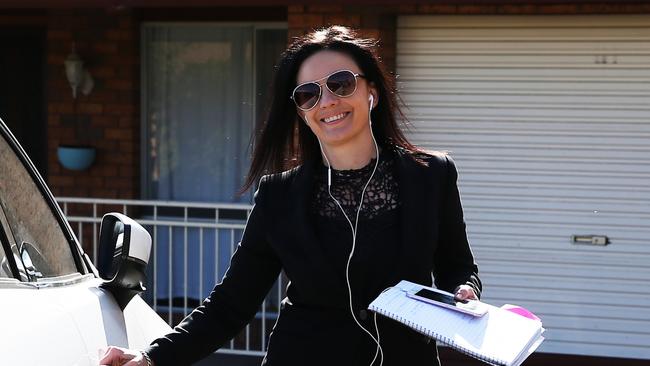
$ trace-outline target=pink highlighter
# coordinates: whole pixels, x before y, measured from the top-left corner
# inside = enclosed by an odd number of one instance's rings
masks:
[[[528,310],[520,306],[510,304],[506,304],[500,307],[503,308],[501,309],[507,310],[527,318],[534,320],[541,321],[541,319],[534,314]]]

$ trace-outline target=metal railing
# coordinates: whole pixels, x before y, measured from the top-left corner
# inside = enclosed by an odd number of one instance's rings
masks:
[[[221,280],[243,231],[252,206],[244,204],[215,204],[169,201],[74,198],[65,197],[57,199],[78,239],[93,261],[97,264],[99,228],[103,214],[110,212],[120,212],[133,218],[149,231],[154,242],[147,272],[147,290],[141,295],[163,319],[173,327],[207,296],[216,283]],[[262,304],[253,321],[227,345],[217,352],[247,355],[261,355],[265,353],[269,335],[284,295],[283,276],[280,276]]]

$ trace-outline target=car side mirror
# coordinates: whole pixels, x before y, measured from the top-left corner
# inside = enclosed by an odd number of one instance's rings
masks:
[[[100,229],[98,260],[99,275],[104,281],[100,286],[113,294],[122,311],[134,296],[146,290],[144,284],[146,280],[145,270],[149,260],[152,244],[151,236],[142,226],[128,216],[118,213],[109,213],[103,216]]]

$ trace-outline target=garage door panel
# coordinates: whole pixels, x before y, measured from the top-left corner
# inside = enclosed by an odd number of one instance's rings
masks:
[[[632,198],[623,200],[611,198],[599,201],[598,198],[586,197],[579,199],[573,199],[568,193],[565,197],[549,195],[532,198],[530,190],[509,194],[505,189],[497,193],[492,193],[488,190],[477,193],[462,193],[461,199],[466,202],[465,206],[486,215],[492,211],[511,212],[518,215],[521,219],[540,215],[544,219],[549,219],[549,215],[557,216],[559,214],[570,216],[562,219],[563,220],[578,220],[592,220],[597,218],[615,219],[619,218],[631,220],[650,219],[650,214],[647,209],[650,204],[650,200],[644,199],[639,201]]]
[[[572,277],[565,277],[560,281],[552,281],[553,288],[567,291],[582,290],[588,291],[594,294],[601,292],[603,284],[617,287],[621,293],[625,293],[632,294],[637,293],[640,287],[644,286],[644,282],[618,279],[613,279],[586,277]],[[506,288],[515,286],[515,288],[522,287],[527,287],[533,289],[545,289],[549,288],[549,278],[544,275],[521,275],[517,276],[513,279],[511,275],[498,273],[490,273],[482,277],[483,282],[491,287],[501,287]],[[646,319],[639,315],[634,319],[626,319],[619,314],[618,318],[623,321],[629,321],[634,322],[638,320],[650,321],[650,311],[645,311]],[[573,312],[566,312],[556,313],[558,315],[573,315],[577,313]],[[487,290],[487,295],[491,292]]]
[[[554,95],[558,94],[574,96],[579,95],[610,95],[615,96],[631,94],[650,95],[650,85],[642,82],[619,82],[611,81],[606,83],[601,80],[593,82],[562,80],[553,81],[549,80],[538,80],[534,83],[529,83],[524,80],[520,81],[490,80],[437,80],[429,78],[420,78],[415,75],[407,76],[399,74],[398,79],[403,84],[408,84],[409,88],[402,92],[407,94],[419,92],[465,94],[479,93],[500,94],[533,93],[540,95]],[[493,83],[498,83],[498,89],[494,87]]]
[[[593,55],[595,51],[593,41],[578,40],[570,42],[545,41],[539,38],[533,42],[518,42],[515,47],[508,43],[492,38],[482,41],[473,41],[453,42],[433,40],[427,41],[412,41],[405,35],[396,46],[400,54],[429,54],[433,56],[451,54],[464,55],[471,54],[482,56],[496,54],[509,54],[560,55],[572,54],[577,55],[587,54]],[[647,41],[628,41],[620,37],[617,42],[606,42],[599,50],[603,52],[614,52],[618,55],[641,55],[650,54],[650,50],[647,49]]]
[[[635,109],[621,107],[616,109],[592,107],[570,108],[566,106],[561,107],[556,105],[540,105],[536,106],[532,105],[525,106],[514,103],[505,103],[499,106],[491,105],[480,103],[445,103],[407,102],[407,107],[412,110],[408,115],[410,120],[414,122],[421,119],[419,115],[440,115],[463,116],[491,116],[495,121],[501,118],[518,117],[551,117],[560,118],[564,116],[571,118],[579,117],[586,118],[590,117],[616,119],[622,114],[627,118],[639,119],[646,118],[650,110],[648,107],[633,108]]]
[[[518,52],[512,52],[504,49],[501,53],[486,54],[474,53],[475,54],[459,53],[454,54],[428,53],[424,54],[403,52],[403,59],[406,65],[431,64],[446,67],[463,67],[469,65],[476,65],[479,61],[481,67],[516,67],[522,64],[529,68],[539,64],[543,68],[560,66],[576,68],[588,64],[599,66],[603,64],[610,64],[614,67],[649,66],[648,56],[650,52],[646,52],[623,55],[616,51],[604,49],[602,54],[593,53],[587,54],[556,53],[545,54],[538,52],[522,53],[518,47]],[[531,64],[531,57],[534,57],[535,63]]]
[[[422,16],[398,18],[397,46],[398,86],[407,105],[406,113],[413,127],[407,135],[416,144],[432,150],[449,150],[456,161],[467,229],[485,284],[486,301],[518,303],[532,307],[545,321],[547,340],[540,351],[650,359],[650,349],[639,346],[650,343],[650,292],[645,285],[650,278],[650,102],[650,15],[630,16],[565,16],[561,17],[525,16]],[[611,243],[605,247],[572,244],[571,235],[607,235]],[[595,292],[615,294],[609,297],[593,296]]]
[[[599,84],[605,84],[609,82],[627,82],[640,84],[650,80],[650,72],[646,66],[628,66],[604,65],[594,64],[580,65],[576,63],[574,67],[566,67],[562,65],[547,65],[532,63],[525,67],[519,65],[511,64],[500,67],[482,67],[479,62],[473,65],[466,65],[462,68],[455,65],[430,69],[431,65],[425,62],[415,63],[404,63],[400,61],[400,65],[406,68],[398,70],[399,81],[405,82],[410,79],[431,80],[442,80],[467,79],[475,82],[479,80],[505,82],[517,81],[522,82],[542,81],[547,83],[556,82],[579,82]]]
[[[442,116],[426,116],[430,124],[423,126],[418,126],[416,132],[452,132],[456,133],[460,130],[464,133],[468,131],[482,131],[488,133],[498,133],[498,131],[508,131],[519,134],[526,134],[545,133],[600,136],[611,136],[650,135],[650,125],[639,120],[635,121],[615,119],[608,120],[602,119],[598,121],[578,120],[568,121],[560,119],[524,119],[496,120],[487,116],[475,118]],[[600,124],[598,131],[593,128],[594,122]]]
[[[558,303],[569,303],[578,304],[585,302],[588,291],[583,291],[579,294],[572,294],[572,290],[563,290],[553,286],[555,282],[563,281],[565,277],[580,278],[602,278],[614,280],[623,280],[629,276],[629,271],[633,271],[642,276],[648,276],[647,271],[636,269],[629,270],[622,266],[602,266],[596,271],[588,265],[574,264],[572,269],[565,266],[522,260],[504,269],[501,265],[501,261],[486,259],[483,265],[487,267],[485,273],[494,273],[508,275],[514,277],[524,276],[529,273],[546,276],[548,280],[548,291]],[[550,297],[538,294],[539,290],[529,287],[499,286],[484,289],[486,295],[507,299],[511,295],[513,302],[515,298],[541,301],[549,301]],[[629,293],[625,294],[616,292],[616,296],[612,298],[594,298],[588,297],[590,305],[607,305],[628,304],[632,308],[641,301],[648,300],[646,296]],[[553,308],[539,310],[552,312]]]
[[[612,33],[611,29],[593,27],[589,28],[559,27],[547,28],[542,32],[535,28],[502,26],[489,29],[489,34],[480,28],[465,28],[462,33],[452,28],[431,28],[427,29],[409,28],[401,28],[402,32],[398,36],[397,40],[407,39],[411,41],[468,41],[504,41],[539,40],[543,41],[582,42],[586,40],[596,42],[620,40],[621,36]],[[642,41],[647,40],[647,28],[638,28],[628,27],[626,39],[632,41]]]
[[[640,238],[645,238],[648,234],[648,230],[633,228],[615,228],[611,226],[548,222],[542,223],[531,221],[511,221],[513,222],[502,221],[501,217],[494,215],[494,220],[486,219],[478,219],[468,213],[466,223],[473,228],[467,230],[473,233],[495,233],[506,230],[511,234],[519,235],[540,236],[550,233],[563,238],[568,242],[572,235],[607,235],[612,243],[622,249],[625,245],[622,241],[626,239],[634,240]],[[644,242],[640,245],[634,248],[638,251],[647,250],[647,246],[643,248]],[[505,239],[502,245],[509,247],[509,242]],[[472,245],[481,245],[481,243],[474,241]],[[642,257],[637,257],[637,261],[641,261]],[[510,265],[508,262],[503,265]]]
[[[616,109],[622,106],[627,106],[635,108],[643,108],[650,109],[647,105],[650,98],[650,93],[637,95],[608,95],[600,96],[595,94],[587,95],[582,94],[578,95],[572,95],[570,100],[567,100],[567,95],[550,93],[544,95],[540,95],[536,93],[508,93],[504,92],[491,94],[478,92],[441,94],[439,90],[428,90],[424,89],[403,93],[402,96],[407,98],[413,103],[431,102],[440,103],[489,103],[500,104],[504,103],[504,97],[508,98],[507,104],[515,103],[525,105],[529,104],[540,105],[558,105],[556,106],[571,105],[573,109],[575,105],[582,106],[596,105],[602,108],[610,107]]]
[[[523,141],[528,142],[533,146],[543,146],[551,142],[555,145],[574,146],[628,146],[626,147],[636,146],[643,149],[650,139],[650,134],[644,133],[613,136],[607,136],[604,134],[594,134],[594,136],[586,136],[585,133],[564,133],[557,131],[550,131],[546,132],[521,130],[517,131],[502,131],[501,133],[493,130],[488,131],[478,127],[475,129],[462,133],[462,131],[454,131],[448,134],[444,129],[437,131],[435,126],[431,126],[427,128],[422,128],[417,131],[423,134],[428,133],[435,135],[435,140],[444,140],[445,143],[452,144],[456,141],[465,141],[469,138],[475,137],[476,139],[481,138],[491,137],[490,143],[512,143],[517,144]],[[618,167],[611,167],[610,168],[615,169]]]

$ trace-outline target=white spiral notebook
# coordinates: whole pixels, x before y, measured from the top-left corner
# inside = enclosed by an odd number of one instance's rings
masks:
[[[402,280],[400,283],[379,295],[369,306],[369,310],[401,322],[415,330],[472,357],[491,364],[503,366],[519,366],[541,344],[544,339],[542,335],[544,331],[541,321],[529,319],[504,309],[488,305],[489,311],[481,317],[476,317],[407,297],[406,292],[428,287]]]

